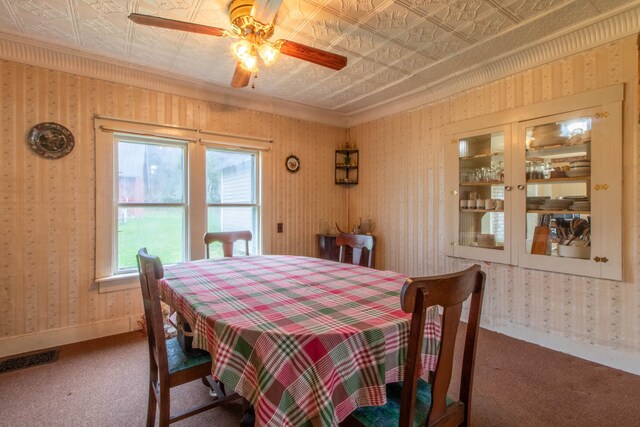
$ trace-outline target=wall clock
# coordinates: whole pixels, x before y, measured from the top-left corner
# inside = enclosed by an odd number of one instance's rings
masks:
[[[294,173],[298,171],[300,167],[300,162],[297,156],[293,155],[289,155],[291,156],[288,156],[285,162],[286,167],[289,172]]]
[[[59,124],[51,122],[46,122],[35,125],[31,129],[28,136],[28,143],[30,148],[36,153],[44,158],[57,159],[67,155],[71,152],[74,147],[74,138],[71,132],[65,127]]]

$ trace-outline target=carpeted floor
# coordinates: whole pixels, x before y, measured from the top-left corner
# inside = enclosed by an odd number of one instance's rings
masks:
[[[576,358],[482,329],[478,348],[471,424],[475,426],[636,426],[640,424],[640,377]],[[131,333],[62,347],[58,362],[0,374],[0,426],[141,426],[145,424],[148,368],[146,338],[139,333]],[[172,425],[179,426],[238,426],[242,415],[240,402],[224,407],[215,409]],[[207,399],[206,388],[198,381],[174,389],[172,406],[176,407],[197,399]]]

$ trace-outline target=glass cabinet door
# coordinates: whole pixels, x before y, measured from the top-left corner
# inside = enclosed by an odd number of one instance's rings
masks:
[[[525,181],[526,194],[523,227],[517,231],[524,243],[520,248],[521,264],[528,267],[567,272],[576,271],[588,275],[599,275],[599,265],[591,260],[601,231],[600,217],[592,215],[592,206],[599,206],[602,200],[593,200],[592,187],[592,173],[602,163],[594,157],[592,141],[598,122],[595,117],[598,109],[591,109],[523,122],[520,126],[520,141],[524,143],[523,163],[519,164],[518,176]]]
[[[591,247],[591,201],[590,194],[591,168],[591,136],[592,120],[590,116],[581,116],[566,120],[554,121],[525,128],[526,157],[525,161],[526,195],[526,247],[527,253],[550,256],[589,259]]]
[[[456,135],[454,141],[457,146],[457,181],[459,185],[457,192],[457,234],[454,245],[456,254],[460,256],[471,256],[489,261],[508,262],[510,256],[505,249],[505,244],[508,240],[509,227],[507,222],[508,200],[505,200],[505,178],[507,174],[506,153],[504,148],[509,146],[510,134],[508,125],[468,134]]]

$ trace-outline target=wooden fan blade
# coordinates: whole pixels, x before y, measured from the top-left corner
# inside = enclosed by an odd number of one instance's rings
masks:
[[[237,62],[236,67],[234,74],[232,78],[231,85],[234,88],[239,88],[246,87],[248,84],[251,76],[251,72],[243,68],[240,64],[240,62]]]
[[[251,14],[254,20],[258,21],[264,24],[271,24],[275,17],[282,2],[282,0],[255,0],[253,6]]]
[[[227,35],[227,31],[223,29],[204,25],[170,19],[135,13],[133,13],[128,16],[129,19],[138,24],[176,30],[222,37]]]
[[[280,50],[281,53],[286,55],[307,61],[326,67],[336,70],[340,70],[347,65],[347,58],[344,56],[332,53],[294,42],[286,40],[282,40],[282,44]]]

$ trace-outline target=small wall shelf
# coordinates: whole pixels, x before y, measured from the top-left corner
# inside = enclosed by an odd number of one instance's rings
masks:
[[[335,150],[335,185],[354,185],[358,184],[358,176],[359,154],[359,150],[344,149],[344,150]]]

